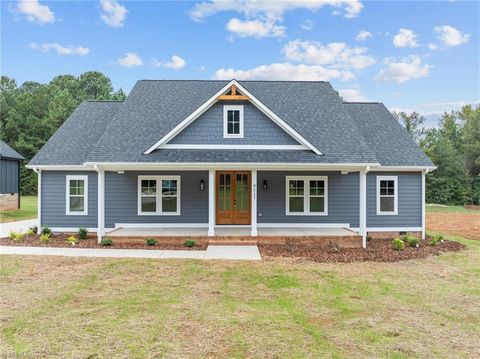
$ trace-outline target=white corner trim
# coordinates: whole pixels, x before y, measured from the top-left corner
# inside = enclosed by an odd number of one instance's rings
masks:
[[[215,232],[215,220],[216,202],[215,204],[216,182],[215,184],[216,175],[215,170],[209,169],[208,196],[208,236],[214,236]]]
[[[422,209],[422,240],[426,239],[425,238],[426,230],[426,221],[425,196],[425,180],[426,172],[428,171],[424,170],[426,171],[422,171],[422,205],[421,203]]]
[[[137,216],[177,216],[181,215],[181,176],[175,175],[139,175],[137,181]],[[177,193],[176,197],[177,201],[177,212],[164,212],[162,208],[162,180],[177,180]],[[142,212],[141,209],[141,180],[156,180],[156,194],[150,197],[156,197],[156,212]]]
[[[34,171],[37,172],[38,177],[37,188],[37,197],[38,195],[37,202],[38,219],[37,230],[37,234],[41,234],[42,222],[42,170],[35,169]]]
[[[244,137],[244,106],[242,105],[224,105],[223,108],[223,137],[226,138],[236,138],[240,139]],[[228,111],[239,111],[239,134],[229,134],[228,131]]]
[[[321,152],[281,119],[235,80],[232,80],[209,99],[190,115],[144,152],[144,154],[149,154],[162,145],[167,143],[196,119],[215,103],[219,100],[216,99],[221,95],[228,91],[233,84],[239,89],[241,93],[249,97],[251,102],[262,112],[286,132],[296,140],[310,149],[315,153],[322,156]]]
[[[73,216],[84,216],[88,215],[88,175],[66,175],[66,193],[65,191],[66,199],[66,215]],[[79,197],[84,197],[84,207],[83,211],[79,212],[70,210],[70,198],[72,195],[70,195],[70,180],[80,180],[84,181],[84,195],[74,195],[72,196]]]
[[[367,218],[366,209],[367,194],[366,185],[366,179],[367,181],[366,175],[368,168],[359,172],[359,196],[360,194],[359,203],[359,223],[360,227],[359,231],[362,236],[362,245],[365,249],[367,245],[366,235],[367,237],[366,224],[366,216]]]
[[[158,147],[164,149],[214,149],[237,150],[308,150],[307,146],[301,145],[249,145],[235,144],[231,145],[221,144],[164,144]]]
[[[286,216],[328,216],[328,176],[305,176],[286,176],[285,186],[286,204]],[[289,180],[299,180],[304,181],[304,194],[303,198],[304,202],[304,212],[290,212],[289,207]],[[324,181],[324,212],[310,212],[310,180],[319,180]]]
[[[377,176],[376,179],[376,212],[377,216],[399,215],[398,214],[398,176]],[[380,210],[380,181],[384,181],[385,180],[390,181],[394,181],[394,211],[392,212],[385,212]]]

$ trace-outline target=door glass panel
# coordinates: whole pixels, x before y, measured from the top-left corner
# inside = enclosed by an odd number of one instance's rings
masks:
[[[219,177],[219,209],[222,210],[230,210],[231,206],[231,175],[229,174],[220,174]]]
[[[237,174],[236,177],[236,198],[235,196],[236,204],[236,210],[248,210],[249,206],[248,189],[248,174]]]

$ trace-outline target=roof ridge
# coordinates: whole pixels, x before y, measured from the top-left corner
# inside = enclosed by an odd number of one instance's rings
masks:
[[[287,83],[330,83],[329,81],[309,80],[250,80],[226,79],[220,80],[198,79],[141,79],[136,82],[146,81],[144,82],[160,82],[164,81],[177,82],[193,82],[191,81],[200,82],[228,82],[234,80],[238,82],[265,82],[272,83],[270,82]]]

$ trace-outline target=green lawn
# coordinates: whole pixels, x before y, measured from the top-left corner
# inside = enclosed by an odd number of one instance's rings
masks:
[[[284,260],[248,262],[111,259],[1,256],[0,284],[0,357],[57,358],[177,358],[182,357],[207,358],[364,358],[471,358],[480,356],[480,242],[458,239],[468,245],[468,250],[420,260],[395,263],[324,264]]]
[[[447,206],[433,205],[426,204],[426,212],[429,213],[449,213],[453,212],[460,213],[476,213],[480,214],[480,210],[476,210],[468,209],[464,208],[464,206],[449,205]]]
[[[21,208],[17,210],[9,211],[4,211],[0,212],[0,223],[16,221],[35,218],[37,217],[37,196],[22,196],[20,202]]]

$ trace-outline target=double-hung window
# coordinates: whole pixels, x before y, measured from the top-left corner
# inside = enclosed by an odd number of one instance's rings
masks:
[[[325,176],[286,176],[286,215],[328,215],[328,178]]]
[[[66,215],[88,215],[88,175],[66,175]]]
[[[180,176],[138,176],[138,215],[180,215]]]
[[[398,176],[377,176],[377,215],[397,215],[398,211]]]
[[[224,138],[244,138],[244,122],[243,105],[224,105]]]

